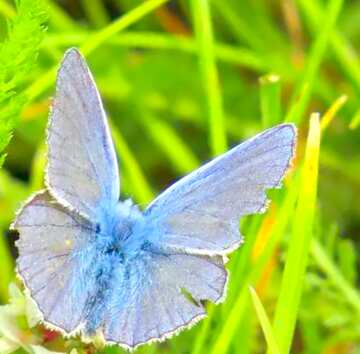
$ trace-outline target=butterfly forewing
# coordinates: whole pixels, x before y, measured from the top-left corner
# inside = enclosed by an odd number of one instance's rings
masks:
[[[77,50],[72,49],[66,53],[58,73],[56,94],[54,99],[48,127],[48,143],[49,149],[48,158],[47,181],[51,193],[64,204],[94,219],[99,217],[99,212],[106,213],[110,208],[114,208],[119,199],[119,181],[117,161],[106,118],[98,92],[93,79],[85,62]]]
[[[239,230],[239,218],[245,215],[257,213],[264,211],[267,203],[266,189],[278,187],[293,157],[296,133],[294,126],[290,124],[283,124],[268,130],[241,144],[190,174],[176,183],[157,198],[149,207],[146,212],[146,217],[158,220],[157,226],[162,229],[162,235],[159,240],[163,246],[167,245],[171,248],[199,254],[221,254],[228,253],[239,245],[241,241]]]

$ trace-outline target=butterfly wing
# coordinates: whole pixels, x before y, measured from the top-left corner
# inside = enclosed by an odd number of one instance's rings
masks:
[[[163,340],[189,325],[193,324],[205,316],[205,310],[200,301],[204,299],[209,299],[214,302],[220,302],[226,285],[227,273],[223,266],[221,257],[198,256],[164,252],[152,250],[130,264],[128,269],[118,269],[118,274],[114,276],[114,283],[113,296],[108,298],[107,311],[104,318],[104,336],[107,341],[118,343],[128,348],[133,348],[141,344],[154,340]]]
[[[74,331],[84,318],[84,308],[94,286],[91,270],[96,255],[92,246],[96,231],[88,221],[77,214],[72,212],[53,200],[47,191],[42,191],[33,196],[19,212],[11,228],[18,230],[21,236],[17,243],[19,254],[17,261],[17,270],[24,282],[32,297],[38,305],[47,322],[56,326],[68,332]]]
[[[100,97],[91,74],[84,60],[76,49],[71,49],[65,55],[57,77],[57,89],[50,116],[48,130],[48,144],[49,148],[48,157],[47,182],[50,193],[65,206],[73,208],[92,219],[98,218],[99,213],[104,213],[110,208],[115,206],[119,197],[119,178],[117,161],[106,118]]]
[[[241,237],[239,231],[239,218],[245,215],[262,212],[267,206],[266,189],[278,187],[293,157],[296,134],[296,128],[291,124],[282,124],[266,131],[239,145],[190,174],[176,183],[157,198],[148,208],[145,213],[148,220],[155,220],[156,226],[159,230],[157,242],[165,247],[190,253],[201,254],[225,254],[238,247],[241,242]]]

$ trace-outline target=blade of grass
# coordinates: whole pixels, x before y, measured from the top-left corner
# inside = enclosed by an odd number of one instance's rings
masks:
[[[214,156],[219,154],[225,151],[227,147],[227,143],[225,122],[225,118],[222,105],[222,98],[218,73],[216,63],[214,49],[214,40],[211,19],[209,0],[191,0],[194,23],[195,33],[197,39],[198,45],[199,64],[202,76],[203,87],[206,94],[208,113],[210,136],[210,147]]]
[[[148,0],[119,18],[100,31],[95,32],[84,41],[80,47],[82,54],[86,56],[96,49],[110,38],[119,32],[133,24],[152,11],[169,0]],[[56,64],[31,85],[27,88],[26,93],[29,98],[33,100],[44,92],[54,82],[58,65]]]
[[[322,246],[318,241],[314,239],[311,244],[311,252],[316,262],[322,269],[333,283],[343,295],[344,297],[357,313],[360,318],[360,294],[345,278],[334,263],[328,256],[324,250]]]
[[[231,342],[238,326],[241,321],[246,310],[249,297],[249,292],[242,290],[239,294],[225,323],[223,324],[222,329],[210,351],[211,354],[226,354],[231,344]]]
[[[220,15],[235,38],[240,43],[246,42],[257,54],[261,58],[266,61],[271,71],[281,72],[281,77],[291,77],[293,71],[291,65],[285,65],[289,60],[289,54],[287,49],[287,45],[283,37],[275,26],[266,20],[264,22],[264,17],[259,10],[260,6],[255,9],[255,6],[248,5],[237,11],[234,5],[230,5],[229,2],[218,0],[212,0],[212,3]],[[240,16],[240,14],[252,13],[251,20],[247,20],[247,16]],[[262,38],[265,32],[267,35],[266,39]],[[273,50],[274,43],[276,43],[276,50]],[[254,10],[258,13],[254,15]],[[243,4],[248,2],[240,2]],[[261,28],[261,30],[256,30]]]
[[[255,338],[257,338],[257,331],[256,333],[257,328],[255,327],[256,323],[252,313],[253,309],[249,299],[248,303],[246,303],[246,307],[243,312],[241,323],[240,322],[239,327],[242,330],[237,333],[236,340],[234,340],[230,349],[230,353],[243,354],[253,354],[254,342]]]
[[[355,113],[353,117],[350,122],[349,127],[351,130],[355,130],[360,124],[360,109],[358,109]]]
[[[177,50],[193,54],[197,54],[197,47],[196,42],[191,38],[160,33],[141,31],[133,32],[127,31],[108,39],[108,44],[126,47],[172,50]],[[225,62],[246,67],[253,70],[261,72],[265,72],[269,70],[268,63],[251,50],[242,47],[229,45],[220,42],[214,43],[216,58]],[[82,43],[89,34],[84,33],[75,32],[63,34],[50,34],[45,38],[45,46],[62,46],[67,47],[73,45],[78,45]]]
[[[168,157],[170,162],[172,163],[176,171],[181,174],[189,173],[199,166],[200,163],[192,151],[172,128],[172,127],[165,122],[157,118],[150,114],[147,114],[142,121],[154,141]]]
[[[360,95],[360,63],[359,58],[346,38],[338,31],[334,29],[331,34],[330,45],[331,43],[331,48],[342,70],[353,85],[358,95]],[[305,16],[305,18],[309,23],[311,29],[315,34],[318,30],[318,20],[323,14],[324,10],[321,5],[317,0],[312,1],[304,0],[297,0]]]
[[[264,129],[280,123],[281,119],[281,88],[280,79],[278,75],[272,74],[260,77],[260,93],[261,115]]]
[[[215,305],[211,304],[210,305],[207,309],[207,314],[208,314],[207,318],[203,321],[201,328],[196,336],[196,337],[191,354],[202,354],[204,351],[204,347],[206,339],[208,338],[211,326],[213,315],[215,312]]]
[[[134,9],[128,12],[121,17],[117,20],[113,22],[100,31],[96,32],[83,43],[80,48],[82,53],[86,56],[96,49],[103,43],[113,36],[137,21],[168,1],[169,0],[148,0],[140,5]]]
[[[249,288],[253,304],[257,314],[260,323],[262,328],[263,333],[267,343],[268,349],[271,354],[280,354],[280,351],[278,347],[277,342],[275,338],[273,330],[268,317],[259,297],[258,296],[254,288],[250,286]]]
[[[308,259],[313,231],[313,223],[316,205],[319,154],[320,146],[320,129],[319,114],[313,114],[310,119],[310,125],[306,148],[304,165],[302,170],[298,203],[294,218],[292,235],[289,245],[278,301],[276,307],[274,323],[274,330],[281,354],[285,354],[289,353],[294,332],[296,321]]]
[[[338,112],[346,102],[348,98],[346,95],[342,95],[336,100],[334,102],[330,107],[324,114],[321,120],[321,130],[324,131],[328,126],[334,118]]]
[[[343,0],[330,0],[323,14],[322,20],[323,18],[322,24],[314,42],[311,47],[306,63],[302,78],[293,95],[293,103],[299,92],[304,92],[306,93],[300,96],[300,100],[296,106],[296,109],[291,109],[289,110],[285,120],[297,123],[301,122],[304,113],[311,97],[315,83],[317,74],[328,44],[330,36],[334,28],[337,19],[343,4]],[[309,87],[304,91],[305,86]]]
[[[100,28],[106,26],[110,21],[110,19],[104,6],[104,3],[100,0],[92,0],[91,2],[85,1],[87,0],[82,0],[82,7],[86,14],[88,18],[95,28]]]
[[[227,300],[222,307],[223,309],[223,318],[227,318],[228,314],[231,310],[234,302],[238,294],[238,289],[242,289],[245,280],[249,273],[249,264],[252,264],[252,260],[253,252],[256,242],[260,236],[263,226],[267,219],[267,215],[264,219],[261,215],[252,216],[252,220],[245,233],[245,241],[240,250],[236,253],[235,258],[231,260],[229,267],[230,274],[236,274],[236,276],[232,277],[230,286],[228,291]],[[242,227],[239,228],[242,230]]]
[[[239,42],[245,41],[248,45],[257,51],[264,52],[264,43],[248,24],[243,18],[239,16],[233,7],[229,2],[217,0],[213,0],[212,3],[216,10],[224,19]]]

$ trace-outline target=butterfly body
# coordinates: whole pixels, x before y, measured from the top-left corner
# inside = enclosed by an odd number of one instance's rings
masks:
[[[86,335],[91,336],[104,327],[108,314],[112,307],[119,309],[127,306],[132,297],[131,292],[127,293],[129,281],[132,277],[134,289],[140,287],[145,289],[148,283],[142,276],[145,272],[146,265],[155,255],[164,257],[168,255],[167,251],[155,245],[159,243],[159,231],[151,220],[146,220],[143,214],[132,201],[119,202],[113,210],[114,214],[106,213],[102,220],[88,226],[93,236],[87,247],[75,248],[69,256],[79,267],[75,269],[84,278],[86,283],[91,285],[91,291],[87,291],[87,286],[81,283],[77,284],[71,292],[75,302],[80,293],[87,293],[87,299],[83,306],[83,312],[82,321],[80,325]],[[72,217],[82,217],[70,212]]]
[[[206,314],[203,300],[219,303],[224,300],[228,275],[225,267],[226,255],[240,246],[242,239],[239,229],[239,219],[246,215],[263,212],[267,207],[266,189],[278,188],[294,154],[296,128],[291,124],[278,125],[237,146],[181,179],[159,196],[143,211],[129,200],[119,202],[120,179],[116,156],[106,118],[96,86],[83,58],[75,49],[67,51],[58,73],[57,90],[48,124],[48,164],[46,174],[46,189],[33,195],[18,213],[12,227],[19,232],[17,270],[27,289],[42,314],[44,323],[69,335],[80,333],[89,336],[101,331],[106,341],[119,344],[130,349],[154,340],[163,340],[202,319]]]

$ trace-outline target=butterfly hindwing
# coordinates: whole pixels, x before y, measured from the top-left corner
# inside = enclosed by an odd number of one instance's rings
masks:
[[[123,283],[117,279],[114,283],[113,297],[107,300],[109,310],[104,317],[104,336],[107,341],[119,343],[127,347],[132,348],[152,340],[160,340],[170,336],[179,330],[196,322],[204,317],[206,313],[201,300],[210,300],[216,303],[222,300],[227,278],[227,273],[223,265],[221,257],[196,256],[184,254],[157,252],[153,251],[147,253],[140,259],[132,263],[128,272],[130,278],[127,282],[124,290]]]
[[[294,154],[294,149],[296,133],[295,128],[292,124],[283,124],[268,130],[239,145],[180,180],[162,194],[150,205],[144,214],[150,219],[158,219],[157,226],[161,230],[158,242],[171,248],[197,254],[227,254],[238,246],[242,240],[239,231],[239,218],[245,215],[263,212],[267,205],[266,190],[279,186]]]
[[[19,257],[17,261],[17,270],[38,306],[47,322],[68,332],[74,331],[84,318],[84,310],[94,285],[91,275],[91,271],[96,255],[91,245],[96,232],[90,223],[81,217],[65,208],[54,200],[46,190],[34,195],[19,212],[12,227],[18,231],[21,237],[17,242]]]
[[[91,74],[84,60],[78,51],[71,49],[66,53],[57,76],[56,93],[53,103],[48,126],[48,145],[49,149],[48,156],[47,183],[52,194],[64,204],[75,209],[93,219],[98,217],[99,211],[106,213],[107,209],[115,207],[119,197],[119,178],[117,161],[106,118],[99,94]]]

